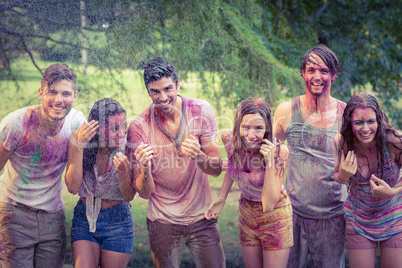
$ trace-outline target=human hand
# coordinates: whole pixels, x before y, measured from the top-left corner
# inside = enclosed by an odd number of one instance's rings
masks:
[[[134,155],[137,160],[144,168],[147,168],[150,164],[153,157],[153,151],[152,146],[149,145],[142,142],[141,142],[137,149],[135,150]]]
[[[117,152],[113,159],[113,162],[115,166],[117,171],[122,171],[129,170],[130,168],[130,163],[127,157],[128,156],[126,156],[120,152]]]
[[[288,192],[287,191],[284,185],[282,185],[281,188],[281,194],[280,198],[278,202],[282,201],[283,200],[287,197],[294,191],[295,191],[295,188],[294,188]]]
[[[370,179],[370,184],[373,196],[376,197],[381,197],[390,198],[394,197],[396,193],[395,193],[394,189],[389,186],[386,182],[380,179],[373,174]]]
[[[212,202],[208,209],[205,213],[205,217],[207,220],[214,219],[218,219],[219,215],[221,212],[225,204],[226,199],[218,197],[220,198],[218,198]]]
[[[189,157],[194,160],[198,156],[201,151],[201,146],[198,141],[194,136],[190,135],[190,139],[185,139],[181,147],[182,152]]]
[[[357,170],[357,159],[355,154],[354,151],[349,151],[345,160],[344,153],[342,150],[341,155],[341,159],[339,169],[339,173],[338,177],[339,181],[343,182],[347,182],[352,175],[356,174]]]
[[[274,166],[274,158],[276,147],[276,139],[273,144],[268,140],[263,138],[260,149],[260,153],[263,155],[265,163],[267,168],[273,168]]]
[[[77,147],[83,148],[87,145],[97,132],[97,131],[99,128],[99,122],[94,120],[93,120],[88,123],[84,123],[80,128],[78,131],[77,135],[77,139],[79,146]]]

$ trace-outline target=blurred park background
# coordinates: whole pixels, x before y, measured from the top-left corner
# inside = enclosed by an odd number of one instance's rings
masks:
[[[64,62],[76,70],[78,76],[79,98],[74,108],[79,109],[87,115],[94,102],[103,97],[111,97],[119,101],[127,111],[129,121],[151,103],[142,80],[143,64],[156,57],[160,56],[172,62],[179,71],[179,78],[182,82],[181,94],[208,100],[214,109],[220,131],[233,127],[233,117],[237,104],[247,97],[258,96],[267,100],[273,111],[279,103],[304,93],[305,87],[299,72],[302,56],[309,48],[323,43],[336,53],[341,64],[342,70],[331,89],[332,95],[346,102],[353,93],[359,91],[368,91],[377,97],[390,120],[398,129],[402,129],[402,123],[400,94],[402,90],[401,14],[402,2],[391,0],[313,0],[256,0],[252,1],[228,0],[173,1],[151,0],[140,1],[118,0],[12,0],[0,2],[0,119],[13,110],[40,102],[37,92],[40,86],[41,75],[48,65],[55,62]],[[244,267],[237,237],[237,204],[238,192],[235,187],[219,221],[229,267]],[[152,267],[145,222],[146,201],[136,198],[132,203],[136,229],[135,248],[129,267]],[[64,192],[68,232],[71,225],[72,212],[78,197]],[[210,179],[213,192],[217,196],[223,178],[222,176]],[[193,267],[191,258],[186,251],[183,258],[183,267]],[[66,259],[66,268],[71,264],[71,251]]]

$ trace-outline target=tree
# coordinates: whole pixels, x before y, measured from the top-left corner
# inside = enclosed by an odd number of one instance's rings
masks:
[[[150,0],[132,2],[127,0],[113,1],[85,0],[87,24],[85,31],[88,41],[88,62],[111,75],[112,69],[129,68],[133,69],[142,68],[144,63],[157,56],[162,56],[175,64],[182,79],[190,72],[197,72],[204,83],[203,90],[219,111],[222,101],[233,108],[243,99],[252,96],[263,96],[274,108],[281,101],[303,93],[304,87],[298,71],[301,58],[305,51],[320,43],[326,44],[337,53],[343,67],[342,74],[333,87],[334,94],[346,101],[355,88],[371,85],[373,90],[383,101],[389,115],[397,126],[401,126],[401,116],[396,106],[401,88],[401,59],[400,6],[391,1],[363,0],[352,1],[262,0],[249,1],[233,0],[178,1]],[[1,60],[8,64],[23,53],[39,52],[42,57],[49,59],[70,60],[77,62],[81,61],[80,19],[80,1],[41,0],[21,1],[5,1],[0,6],[1,21],[0,32]],[[208,82],[213,76],[221,87],[211,87]]]

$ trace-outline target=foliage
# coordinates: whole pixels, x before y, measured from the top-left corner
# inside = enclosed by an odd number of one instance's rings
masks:
[[[88,63],[97,66],[100,71],[97,76],[111,77],[112,70],[141,69],[147,61],[157,56],[161,56],[172,62],[177,68],[181,79],[185,79],[189,72],[198,72],[204,84],[202,90],[219,112],[223,103],[233,108],[243,99],[252,96],[263,96],[274,108],[279,102],[303,93],[304,86],[297,70],[304,52],[319,43],[326,44],[336,52],[344,68],[333,88],[334,95],[346,101],[355,90],[365,90],[368,84],[374,93],[381,99],[394,124],[401,128],[401,114],[396,106],[401,88],[401,32],[399,28],[402,18],[400,14],[401,5],[394,1],[362,0],[351,1],[339,0],[320,0],[316,1],[298,0],[224,0],[184,1],[152,0],[133,1],[125,0],[114,1],[96,0],[74,1],[47,0],[15,0],[0,2],[0,63],[4,65],[0,78],[13,77],[9,64],[23,54],[29,53],[35,65],[34,56],[36,52],[44,59],[79,63],[83,46],[88,50],[89,59]],[[121,83],[114,79],[114,89],[126,90]],[[85,16],[87,22],[85,27],[81,27],[81,14]],[[219,88],[207,83],[212,79],[220,83]],[[84,78],[81,87],[85,90],[97,90],[88,88]],[[83,35],[87,39],[88,45],[82,43]],[[83,2],[86,9],[80,9]]]

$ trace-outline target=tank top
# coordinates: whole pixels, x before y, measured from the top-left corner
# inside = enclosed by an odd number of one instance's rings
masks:
[[[350,178],[350,187],[348,199],[345,203],[346,220],[353,226],[357,233],[371,240],[378,241],[385,240],[401,232],[402,232],[402,194],[398,194],[392,198],[373,197],[369,181],[371,177],[365,178],[358,172]],[[384,149],[384,173],[382,179],[393,188],[399,181],[400,168],[390,156],[387,146]],[[381,179],[381,167],[379,166],[375,175]]]
[[[347,196],[346,186],[335,182],[333,178],[334,172],[334,159],[333,138],[337,134],[342,122],[342,115],[345,104],[337,99],[337,118],[334,124],[327,128],[322,128],[316,127],[305,121],[302,115],[300,104],[300,95],[291,101],[292,111],[292,116],[291,121],[286,131],[287,143],[289,151],[289,156],[286,181],[286,189],[295,189],[295,192],[290,197],[294,213],[305,218],[316,219],[326,219],[338,216],[344,214],[344,202]]]

